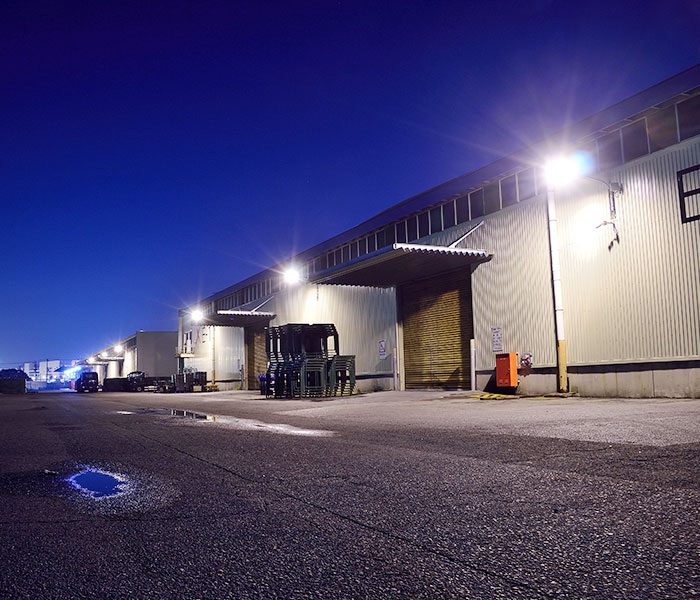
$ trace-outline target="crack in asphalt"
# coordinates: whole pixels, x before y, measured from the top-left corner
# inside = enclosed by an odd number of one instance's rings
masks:
[[[419,550],[433,555],[480,573],[496,578],[510,585],[526,589],[545,598],[553,598],[557,595],[539,589],[527,583],[514,579],[495,571],[490,570],[454,556],[449,553],[436,548],[432,548],[416,540],[389,530],[380,528],[297,495],[261,480],[247,476],[225,466],[192,453],[154,437],[138,432],[133,432],[138,435],[193,459],[223,471],[246,482],[255,484],[269,489],[283,497],[299,502],[307,506],[329,514],[362,528],[402,542]]]

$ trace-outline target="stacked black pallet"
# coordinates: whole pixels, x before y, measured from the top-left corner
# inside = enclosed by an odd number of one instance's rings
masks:
[[[326,397],[352,394],[355,386],[355,357],[351,355],[339,355],[339,336],[334,324],[289,324],[266,329],[266,350],[268,358],[268,369],[263,380],[263,386],[267,397],[288,398],[303,398]]]

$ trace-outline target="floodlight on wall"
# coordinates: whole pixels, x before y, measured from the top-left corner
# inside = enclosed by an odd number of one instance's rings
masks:
[[[191,311],[190,315],[193,321],[196,322],[201,322],[204,318],[204,312],[200,309],[195,309]]]
[[[120,344],[116,344],[113,349],[116,354],[120,354],[123,350],[123,346]]]
[[[545,180],[549,188],[556,188],[563,187],[569,184],[579,177],[584,176],[590,171],[590,158],[585,152],[578,152],[570,155],[554,157],[548,160],[544,166],[544,174]]]
[[[291,285],[295,285],[301,282],[302,278],[302,274],[298,268],[294,266],[289,266],[284,270],[283,275],[283,279],[286,284]]]
[[[93,356],[89,356],[87,359],[87,363],[91,364],[95,362],[95,357]]]

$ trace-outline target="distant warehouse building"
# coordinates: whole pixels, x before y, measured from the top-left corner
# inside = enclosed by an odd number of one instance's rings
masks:
[[[399,203],[355,227],[180,311],[178,352],[187,367],[206,371],[220,386],[252,388],[265,368],[264,327],[291,322],[336,323],[342,353],[356,354],[360,389],[421,388],[483,388],[492,383],[496,352],[517,352],[526,364],[520,378],[520,389],[536,393],[574,389],[585,395],[656,396],[699,396],[700,388],[700,64],[596,114],[533,146]]]
[[[125,377],[133,371],[144,371],[150,376],[169,376],[178,372],[178,360],[176,354],[178,343],[178,334],[174,331],[139,331],[87,357],[82,362],[89,368],[97,372],[100,383],[106,378],[116,378]]]

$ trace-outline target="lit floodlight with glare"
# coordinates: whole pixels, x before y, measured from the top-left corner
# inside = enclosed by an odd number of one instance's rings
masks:
[[[87,362],[91,364],[95,362],[95,358],[94,356],[90,356],[87,358]]]
[[[290,266],[285,270],[283,274],[284,282],[289,285],[293,285],[299,283],[301,280],[301,273],[296,267]]]
[[[116,354],[120,354],[123,350],[123,346],[120,344],[116,344],[113,349]]]
[[[570,183],[579,177],[584,176],[590,171],[590,158],[588,154],[583,152],[579,152],[574,154],[566,156],[562,156],[550,159],[544,166],[544,175],[548,186],[552,188],[562,187]]]
[[[204,314],[202,310],[200,309],[193,309],[191,313],[191,317],[193,321],[198,322],[202,321],[204,318]]]

